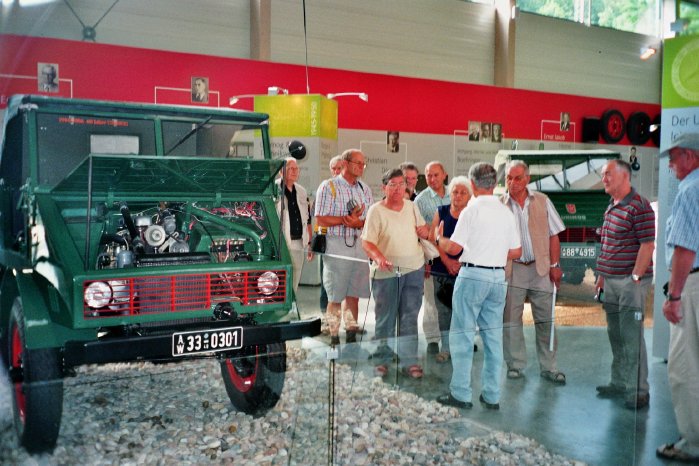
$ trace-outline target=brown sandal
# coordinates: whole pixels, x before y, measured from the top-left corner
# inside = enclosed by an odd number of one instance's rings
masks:
[[[419,379],[423,377],[423,368],[419,365],[415,364],[410,366],[404,367],[402,369],[402,375],[415,379]]]
[[[445,363],[449,361],[451,359],[450,352],[446,351],[442,351],[435,356],[435,359],[437,363]]]
[[[374,371],[375,376],[382,377],[382,378],[386,376],[388,372],[388,366],[384,364],[380,364],[380,365],[375,366]]]

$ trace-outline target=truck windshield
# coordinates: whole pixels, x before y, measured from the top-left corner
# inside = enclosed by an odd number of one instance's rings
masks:
[[[171,156],[264,159],[261,129],[257,126],[224,121],[215,121],[203,115],[196,119],[158,120],[147,118],[101,117],[73,114],[39,113],[37,117],[38,131],[38,182],[53,187],[71,173],[91,154],[124,155],[162,155],[168,149]],[[159,146],[156,139],[156,125],[162,122],[163,147]]]

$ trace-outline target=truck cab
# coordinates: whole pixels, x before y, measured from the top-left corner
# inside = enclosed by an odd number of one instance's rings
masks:
[[[527,189],[544,193],[550,198],[566,227],[559,235],[561,246],[561,266],[564,272],[563,281],[577,285],[583,281],[587,269],[594,269],[600,249],[600,230],[602,226],[604,213],[609,203],[610,196],[605,193],[601,177],[601,169],[608,161],[619,159],[621,153],[608,150],[501,150],[496,155],[494,164],[498,177],[496,193],[506,193],[506,164],[513,160],[521,160],[528,165],[531,179]]]

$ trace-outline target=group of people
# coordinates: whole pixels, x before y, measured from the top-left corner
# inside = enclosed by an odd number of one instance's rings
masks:
[[[332,344],[339,344],[339,327],[343,318],[357,331],[358,300],[372,295],[375,301],[377,350],[372,354],[377,375],[386,375],[391,360],[397,360],[404,375],[418,379],[424,374],[418,358],[418,313],[424,305],[423,328],[430,352],[438,362],[451,361],[453,369],[449,392],[436,398],[440,403],[465,409],[472,408],[471,372],[476,332],[480,334],[485,349],[479,401],[487,409],[499,409],[502,362],[507,365],[507,379],[521,379],[527,364],[522,322],[525,299],[531,303],[541,378],[558,386],[566,383],[566,375],[556,367],[557,338],[553,326],[554,291],[562,277],[559,233],[566,229],[549,198],[528,188],[530,174],[526,163],[512,160],[506,168],[507,194],[495,196],[496,172],[492,165],[478,162],[470,168],[468,177],[456,176],[445,187],[446,171],[440,161],[431,162],[424,168],[428,187],[419,193],[415,191],[419,170],[410,162],[389,170],[382,177],[383,198],[375,204],[371,190],[361,180],[366,164],[363,152],[350,148],[336,160],[339,172],[319,185],[314,210],[316,224],[326,230],[327,248],[323,262],[322,283],[327,294],[327,320]],[[611,160],[602,168],[602,182],[611,199],[601,231],[601,249],[597,269],[597,287],[604,290],[602,301],[606,315],[612,356],[610,383],[596,387],[599,397],[623,397],[626,408],[643,409],[649,404],[648,368],[643,329],[644,305],[653,275],[652,259],[655,235],[655,215],[648,201],[631,186],[631,166],[623,160]],[[664,153],[681,184],[668,221],[666,241],[671,274],[663,313],[672,324],[668,373],[681,441],[658,448],[658,456],[695,461],[699,458],[699,379],[699,235],[699,135],[684,135]],[[419,239],[436,244],[440,256],[427,265]],[[306,241],[306,230],[302,230],[301,244]],[[389,344],[395,339],[397,354]],[[311,222],[302,216],[300,222]]]

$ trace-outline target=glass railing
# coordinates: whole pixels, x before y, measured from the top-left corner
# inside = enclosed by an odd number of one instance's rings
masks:
[[[496,305],[474,317],[471,310],[505,296],[508,287],[490,282],[502,271],[480,270],[456,280],[451,304],[444,289],[431,331],[422,301],[422,289],[400,288],[419,274],[419,285],[424,286],[422,271],[400,269],[385,278],[372,280],[371,297],[359,299],[357,315],[340,321],[337,344],[328,334],[261,347],[217,358],[209,354],[180,364],[147,362],[81,366],[71,378],[39,377],[12,369],[9,374],[3,369],[0,397],[0,464],[23,464],[30,456],[19,444],[16,430],[18,409],[32,407],[21,414],[32,428],[47,427],[30,416],[61,422],[55,449],[41,456],[49,464],[145,463],[319,464],[561,464],[575,460],[589,464],[647,464],[656,446],[676,436],[663,361],[648,361],[650,377],[638,359],[653,318],[649,308],[604,308],[595,299],[594,275],[590,270],[581,285],[563,284],[555,294],[510,287],[510,294],[527,295],[521,319],[505,321],[503,305]],[[291,320],[322,316],[317,256],[310,264],[309,283],[300,285]],[[626,342],[613,355],[608,322],[617,322]],[[646,376],[652,397],[649,409],[641,399],[628,397],[647,392]],[[40,413],[26,398],[41,395],[46,402]],[[530,301],[544,303],[534,322]],[[394,289],[377,280],[395,281]],[[29,445],[37,443],[19,431]]]

